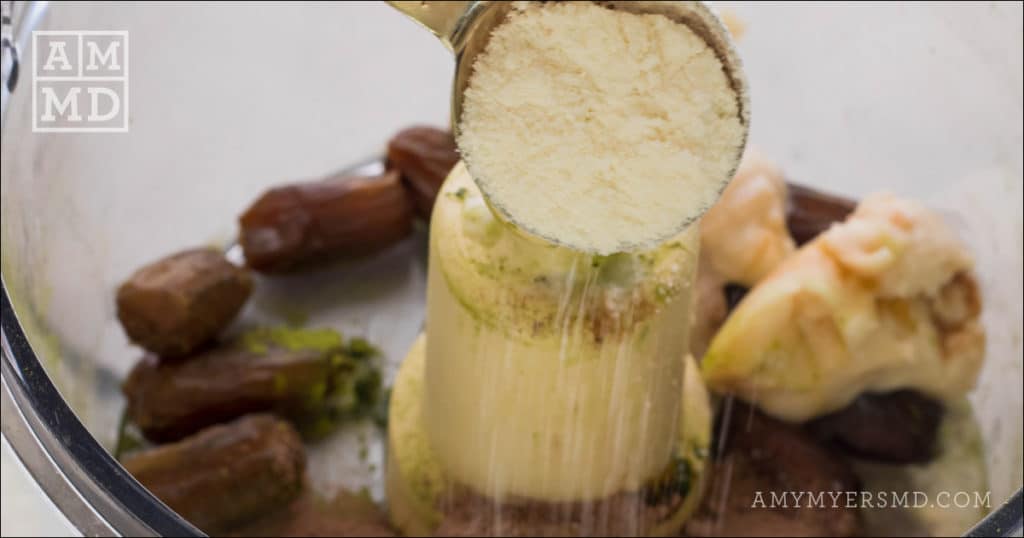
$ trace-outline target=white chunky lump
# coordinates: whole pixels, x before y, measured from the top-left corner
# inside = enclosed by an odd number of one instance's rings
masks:
[[[770,161],[756,150],[749,147],[734,178],[715,205],[706,213],[700,223],[702,256],[706,256],[712,270],[725,281],[751,287],[769,273],[795,250],[795,244],[788,231],[786,221],[787,186],[780,170]]]
[[[980,294],[971,271],[972,260],[962,244],[937,214],[917,204],[885,193],[864,197],[853,214],[795,252],[750,290],[713,339],[701,365],[709,386],[718,392],[733,393],[777,417],[793,421],[807,420],[842,408],[862,393],[912,389],[949,402],[961,398],[974,386],[984,357],[985,335],[979,322]]]

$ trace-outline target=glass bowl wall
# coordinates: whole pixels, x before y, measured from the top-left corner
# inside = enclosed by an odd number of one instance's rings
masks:
[[[199,244],[224,244],[234,235],[236,215],[264,188],[284,181],[317,177],[376,155],[392,132],[413,123],[445,123],[453,59],[431,36],[380,2],[333,4],[124,4],[106,3],[14,4],[14,39],[22,38],[19,83],[4,99],[2,159],[2,222],[4,433],[55,500],[83,530],[180,532],[193,531],[125,475],[103,450],[112,448],[122,405],[117,383],[137,358],[114,319],[113,291],[134,267],[174,250]],[[792,180],[854,196],[883,189],[922,199],[946,212],[974,250],[983,287],[989,346],[988,361],[973,400],[984,431],[994,508],[1020,488],[1022,480],[1021,282],[1022,268],[1022,37],[1020,4],[965,5],[721,4],[742,18],[747,28],[740,45],[752,91],[752,143],[777,160]],[[34,23],[41,30],[127,30],[130,38],[130,129],[124,134],[32,133],[32,52],[26,36]],[[390,330],[396,319],[415,329],[423,319],[418,285],[403,280],[402,292],[386,300],[394,313],[352,320],[359,331],[383,345],[392,367],[416,332]]]

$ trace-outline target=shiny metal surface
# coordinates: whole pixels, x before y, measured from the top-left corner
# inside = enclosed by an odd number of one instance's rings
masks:
[[[0,368],[2,372],[2,432],[20,461],[58,509],[85,535],[105,536],[200,535],[199,531],[178,516],[131,478],[94,438],[63,399],[30,346],[11,304],[6,281],[1,279],[2,293],[0,307]],[[6,126],[8,101],[16,86],[18,52],[30,44],[31,34],[46,14],[48,2],[4,3],[4,38],[11,40],[4,45],[0,113],[0,127]]]
[[[9,93],[16,87],[20,71],[18,47],[13,34],[13,23],[12,2],[6,1],[0,3],[0,48],[4,57],[4,70],[2,78],[3,85]]]
[[[464,92],[469,85],[477,56],[485,50],[494,29],[502,24],[514,7],[514,3],[505,1],[422,1],[398,0],[387,3],[426,28],[454,54],[456,63],[451,92],[451,128],[456,137],[460,134]],[[729,30],[708,3],[701,1],[596,1],[595,3],[611,9],[640,14],[659,14],[688,27],[705,41],[718,57],[735,93],[743,132],[737,153],[733,157],[730,178],[739,164],[749,136],[751,111],[749,89],[741,58],[737,52]],[[487,203],[498,218],[508,221],[510,216],[487,199]],[[478,186],[487,194],[487,185],[477,182]],[[473,163],[469,159],[466,166],[473,174]],[[680,232],[686,223],[680,223]]]
[[[458,133],[464,91],[468,86],[476,56],[484,51],[492,31],[502,23],[513,7],[512,2],[490,1],[451,2],[441,1],[419,1],[399,0],[388,3],[429,30],[456,56],[456,67],[451,96],[451,117],[453,129]],[[739,101],[740,118],[746,130],[750,128],[750,97],[742,63],[728,30],[718,16],[705,1],[602,1],[597,3],[613,9],[637,13],[656,13],[686,25],[707,42],[721,61]]]
[[[22,50],[29,46],[32,30],[36,27],[46,11],[48,3],[44,1],[28,2],[15,2],[8,0],[2,0],[0,7],[2,14],[0,18],[0,118],[4,118],[8,101],[20,78]]]

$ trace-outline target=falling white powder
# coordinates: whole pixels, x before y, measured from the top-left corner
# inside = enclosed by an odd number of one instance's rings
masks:
[[[603,254],[652,246],[678,233],[711,206],[731,176],[743,147],[744,131],[735,94],[715,52],[689,28],[660,15],[643,15],[607,9],[587,1],[521,5],[495,30],[484,52],[478,57],[465,95],[458,142],[471,173],[494,207],[508,219],[538,236],[573,248]]]

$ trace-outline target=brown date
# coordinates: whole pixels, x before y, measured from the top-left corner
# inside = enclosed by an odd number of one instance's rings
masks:
[[[793,183],[788,183],[787,226],[791,235],[798,246],[808,242],[827,229],[834,223],[843,221],[856,208],[856,202],[851,200]]]
[[[814,438],[797,426],[776,420],[739,401],[727,405],[719,419],[715,461],[708,473],[711,482],[700,507],[686,526],[686,534],[692,536],[855,536],[861,529],[861,520],[856,509],[841,505],[774,507],[756,504],[759,495],[770,501],[772,494],[778,496],[797,491],[830,498],[830,492],[859,491],[859,480],[845,461],[817,443]]]
[[[845,408],[814,420],[808,424],[809,429],[823,440],[857,456],[871,460],[898,463],[923,463],[932,459],[937,453],[937,435],[944,413],[944,406],[939,402],[914,391],[904,390],[881,394],[864,393]]]
[[[258,271],[269,273],[285,272],[318,262],[373,253],[396,243],[411,233],[413,206],[397,172],[389,171],[380,176],[370,177],[331,176],[323,180],[299,183],[273,188],[263,194],[240,217],[240,241],[248,265]]]
[[[163,357],[176,357],[189,354],[211,340],[232,321],[251,293],[253,284],[249,272],[228,262],[221,253],[213,249],[200,248],[176,253],[139,269],[118,288],[116,300],[118,318],[129,338],[138,345]]]
[[[122,461],[124,468],[164,503],[202,530],[212,534],[256,518],[295,499],[301,493],[305,468],[305,452],[299,435],[289,423],[268,415],[250,415],[227,424],[212,426],[178,442],[133,453]]]
[[[267,411],[299,412],[316,406],[326,393],[330,377],[330,366],[327,354],[316,350],[290,350],[278,348],[257,351],[232,346],[212,349],[183,361],[163,361],[151,355],[145,357],[133,368],[121,388],[127,399],[127,415],[149,440],[160,442],[174,441],[212,424],[232,419],[247,413]]]
[[[442,184],[451,170],[460,159],[454,138],[448,131],[426,126],[416,126],[402,130],[389,141],[387,152],[387,166],[399,171],[415,202],[417,213],[424,218],[429,218],[435,200]]]
[[[381,508],[368,496],[341,490],[331,499],[319,497],[308,489],[303,494],[283,508],[272,512],[263,517],[246,523],[230,531],[226,536],[241,538],[270,536],[291,537],[391,537],[396,536]]]

